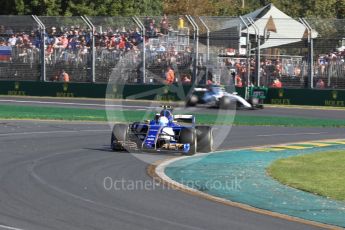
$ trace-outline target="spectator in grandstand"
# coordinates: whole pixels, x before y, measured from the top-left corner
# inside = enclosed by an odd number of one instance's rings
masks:
[[[151,18],[147,16],[144,20],[144,25],[147,30],[152,22],[153,25],[154,21],[152,18]]]
[[[207,71],[207,76],[206,85],[210,85],[210,86],[214,84],[214,80],[212,71],[208,70],[210,71]]]
[[[157,37],[157,32],[158,32],[156,24],[155,25],[155,20],[149,17],[146,17],[144,21],[144,25],[146,30],[146,34],[148,38],[152,38]]]
[[[275,65],[275,70],[274,74],[279,77],[281,77],[282,73],[282,66],[279,60],[276,60]]]
[[[325,84],[323,80],[320,78],[319,78],[316,84],[316,88],[321,89],[325,88]]]
[[[235,78],[235,86],[238,87],[243,87],[242,79],[240,75],[238,73]]]
[[[17,41],[16,35],[15,34],[11,34],[10,39],[9,37],[8,42],[11,46],[15,46]]]
[[[174,31],[174,29],[172,25],[170,23],[168,26],[168,30],[169,32]]]
[[[82,61],[86,60],[86,56],[88,53],[88,48],[85,44],[81,44],[78,51],[78,61],[80,62],[84,62]]]
[[[58,71],[57,70],[57,74],[52,76],[50,79],[50,81],[56,82],[59,81],[60,76],[60,72]]]
[[[56,36],[57,35],[56,32],[57,34],[56,27],[52,27],[51,30],[50,34],[53,36]]]
[[[190,84],[191,82],[191,76],[187,74],[184,74],[182,77],[181,83],[182,82],[184,84]]]
[[[66,70],[62,70],[60,77],[60,81],[67,82],[71,81],[70,80],[70,77],[68,73],[66,72],[64,71]]]
[[[165,52],[166,51],[166,47],[161,43],[157,49],[158,52]]]
[[[39,31],[31,31],[30,39],[33,46],[34,47],[37,49],[41,48],[41,37]]]
[[[54,48],[57,48],[61,50],[66,49],[68,47],[69,41],[67,37],[67,34],[62,34],[59,38],[58,36],[58,41],[54,46]]]
[[[120,51],[125,51],[126,45],[126,38],[123,36],[121,36],[120,41],[118,44],[118,46],[117,46]]]
[[[154,38],[158,36],[157,31],[157,27],[156,29],[153,23],[150,23],[150,24],[147,30],[146,31],[147,36],[150,38]]]
[[[76,51],[79,46],[79,42],[80,43],[78,39],[78,37],[72,36],[69,40],[68,45],[68,49],[70,49],[72,51]]]
[[[0,38],[0,46],[7,46],[7,43],[5,39],[1,37]]]
[[[139,28],[137,27],[136,26],[135,30],[131,30],[130,33],[130,37],[133,39],[135,39],[136,43],[135,45],[137,45],[143,41],[143,37],[142,36]]]
[[[296,66],[294,69],[294,76],[297,77],[301,77],[301,70],[300,66]]]
[[[169,31],[169,22],[167,17],[165,13],[162,19],[161,18],[160,27],[160,31],[163,35],[167,35]]]
[[[168,65],[165,75],[166,78],[165,83],[171,85],[169,84],[173,84],[175,81],[175,74],[173,69],[169,66]]]
[[[183,16],[179,16],[178,23],[178,29],[183,29],[184,27],[184,21]]]
[[[277,78],[272,82],[274,83],[270,86],[273,88],[282,88],[282,84],[280,80]]]
[[[23,38],[21,34],[17,34],[16,36],[17,38],[16,43],[16,47],[20,47],[20,48],[24,46],[24,43]]]
[[[0,25],[0,34],[4,34],[5,32],[5,26],[4,25]]]
[[[11,27],[7,27],[4,32],[4,34],[13,34],[14,32],[12,28]]]
[[[54,51],[53,46],[52,44],[48,44],[47,49],[46,47],[45,53],[46,63],[48,64],[52,64],[52,55]]]

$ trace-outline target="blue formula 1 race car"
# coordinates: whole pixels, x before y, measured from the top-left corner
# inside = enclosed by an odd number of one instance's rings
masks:
[[[193,155],[197,152],[211,152],[213,142],[212,127],[208,126],[195,126],[195,117],[192,115],[173,115],[171,107],[164,106],[162,111],[156,114],[153,120],[142,122],[135,122],[131,124],[115,124],[112,131],[111,138],[111,148],[115,151],[121,151],[125,150],[130,151],[159,152],[178,152],[187,155]]]

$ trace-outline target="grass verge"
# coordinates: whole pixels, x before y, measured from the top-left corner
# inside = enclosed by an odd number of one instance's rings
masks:
[[[268,168],[267,170],[268,174],[282,183],[295,188],[338,200],[345,201],[345,157],[345,150],[338,150],[336,151],[322,152],[300,156],[292,157],[275,161]]]
[[[318,119],[298,117],[284,117],[262,116],[255,116],[255,110],[252,115],[238,115],[234,116],[217,114],[196,114],[196,121],[200,124],[223,125],[251,125],[274,126],[308,127],[345,127],[345,120],[325,119]],[[96,121],[108,121],[106,111],[102,110],[78,108],[41,107],[33,106],[0,105],[0,119],[32,119],[55,120]],[[128,122],[141,121],[147,119],[152,119],[153,115],[153,112],[147,113],[145,111],[121,110],[112,110],[112,122]]]

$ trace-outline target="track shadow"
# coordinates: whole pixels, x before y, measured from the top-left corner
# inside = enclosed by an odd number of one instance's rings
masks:
[[[159,155],[166,156],[181,156],[184,154],[180,153],[162,152],[152,152],[134,151],[130,152],[126,151],[114,151],[108,146],[104,145],[103,147],[95,148],[83,148],[86,150],[90,150],[104,152],[118,154],[131,154],[131,153],[135,154],[139,154],[155,156]]]

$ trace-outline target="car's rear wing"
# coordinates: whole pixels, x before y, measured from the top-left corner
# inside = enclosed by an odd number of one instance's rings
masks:
[[[174,122],[180,123],[184,123],[195,124],[195,116],[193,115],[173,115],[173,118]],[[156,113],[155,118],[157,121],[160,116],[160,114],[158,113]]]
[[[194,88],[194,91],[197,92],[205,92],[209,90],[205,88],[204,88]]]
[[[188,123],[194,124],[195,122],[195,116],[193,115],[174,115],[173,117],[175,122]]]

